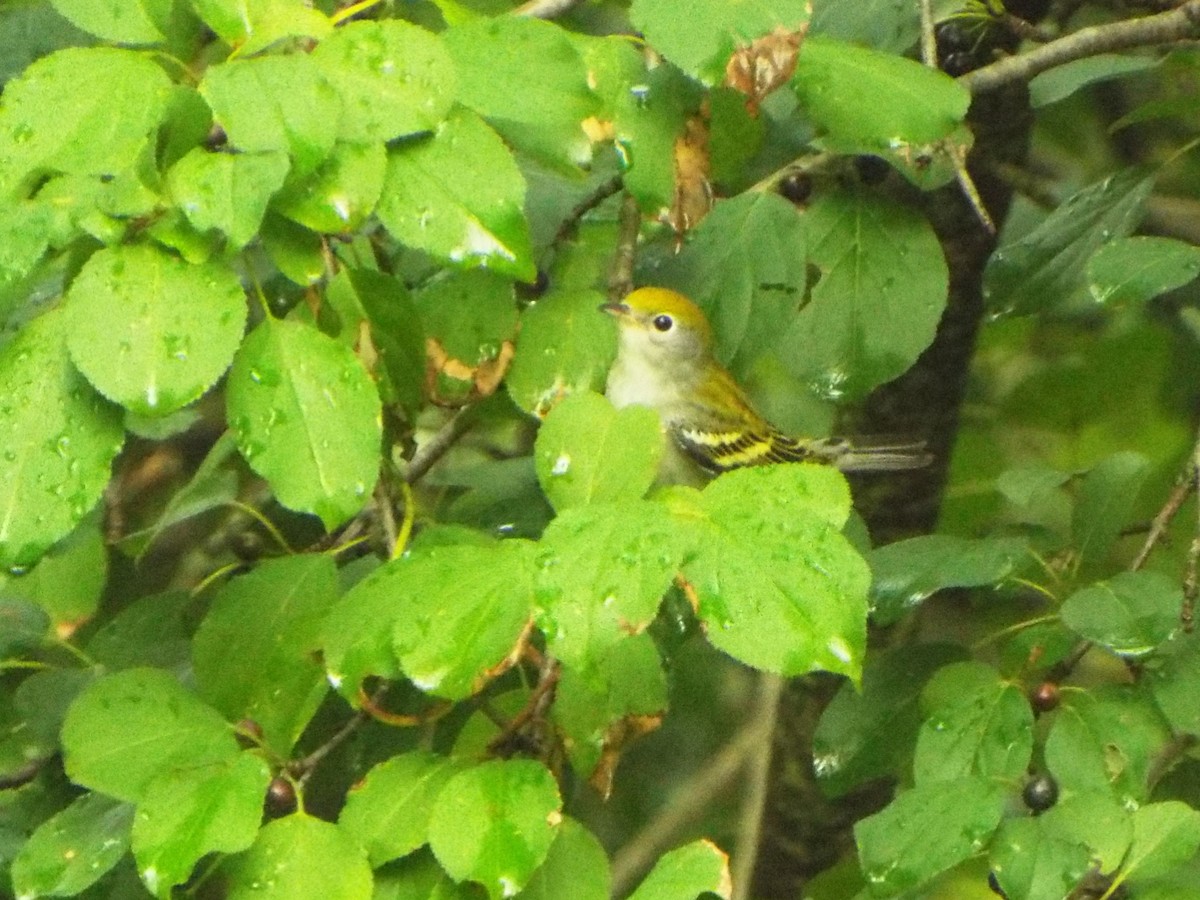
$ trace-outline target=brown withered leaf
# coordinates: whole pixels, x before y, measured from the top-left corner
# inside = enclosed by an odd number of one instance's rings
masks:
[[[437,338],[426,338],[426,392],[432,403],[447,406],[459,406],[494,393],[503,379],[515,353],[515,346],[512,340],[502,340],[498,354],[473,366],[449,355]],[[446,397],[438,389],[439,376],[445,376],[453,381],[465,383],[463,395],[456,394],[452,397]]]
[[[713,204],[713,193],[710,181],[709,133],[706,118],[698,114],[688,120],[683,134],[676,139],[674,146],[675,187],[672,205],[667,217],[668,223],[679,236],[695,227],[706,216]]]
[[[608,799],[612,791],[616,769],[624,749],[635,740],[656,730],[662,724],[662,714],[657,715],[633,715],[627,716],[611,724],[605,734],[601,756],[589,778],[589,782],[604,799]]]
[[[737,49],[726,65],[725,84],[747,95],[747,107],[752,115],[757,115],[759,105],[766,96],[789,81],[795,70],[798,52],[807,30],[807,22],[793,32],[778,26],[772,33]]]

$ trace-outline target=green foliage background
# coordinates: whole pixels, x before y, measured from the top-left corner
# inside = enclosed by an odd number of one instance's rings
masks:
[[[948,307],[955,237],[934,233],[922,197],[954,186],[971,144],[972,82],[915,62],[919,4],[886,0],[704,0],[592,0],[539,19],[503,0],[13,0],[0,7],[0,742],[0,891],[19,897],[495,898],[768,896],[753,872],[790,865],[779,834],[756,840],[757,796],[802,770],[835,809],[821,827],[853,836],[828,868],[802,871],[805,898],[980,897],[1040,898],[1183,897],[1200,881],[1199,651],[1185,618],[1195,593],[1194,508],[1176,476],[1193,479],[1197,387],[1195,96],[1198,58],[1193,47],[1092,56],[1051,67],[1028,84],[1034,134],[1027,167],[998,170],[1019,192],[980,285],[985,308],[936,532],[875,547],[840,473],[807,464],[732,472],[699,489],[655,486],[663,439],[648,410],[616,410],[600,395],[616,343],[604,303],[618,248],[638,237],[635,281],[684,290],[711,316],[721,358],[784,430],[817,435],[920,360]],[[1047,9],[990,2],[935,2],[939,41],[983,67]],[[782,677],[828,701],[807,744],[767,753]],[[1065,34],[1138,12],[1085,2],[1054,22]],[[741,779],[711,774],[735,750]]]

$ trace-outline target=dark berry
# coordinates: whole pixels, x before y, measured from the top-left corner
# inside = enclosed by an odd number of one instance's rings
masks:
[[[969,50],[973,47],[974,41],[968,32],[958,23],[954,21],[945,21],[936,25],[935,32],[937,46],[940,55]]]
[[[1030,703],[1038,713],[1048,712],[1056,708],[1060,701],[1060,694],[1058,685],[1050,680],[1037,685],[1030,695]]]
[[[880,157],[872,155],[860,155],[855,158],[854,164],[859,177],[864,184],[873,186],[882,183],[886,178],[890,170],[889,164]]]
[[[1035,813],[1041,813],[1051,808],[1057,801],[1059,794],[1058,786],[1054,778],[1048,774],[1041,774],[1032,778],[1025,786],[1022,793],[1022,797],[1027,807]]]
[[[777,189],[780,195],[794,204],[803,204],[807,202],[811,195],[813,189],[812,178],[804,173],[793,172],[784,177],[777,185]]]
[[[955,52],[946,55],[941,61],[941,68],[946,74],[957,77],[978,68],[978,63],[973,54],[966,52]]]
[[[265,809],[269,817],[279,817],[291,814],[297,807],[297,797],[294,783],[282,776],[276,776],[269,784],[265,800]]]

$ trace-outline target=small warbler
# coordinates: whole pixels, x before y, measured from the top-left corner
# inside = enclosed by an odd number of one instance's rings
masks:
[[[924,467],[930,459],[921,443],[857,445],[843,438],[802,439],[784,435],[754,410],[743,390],[714,356],[712,330],[703,312],[685,296],[667,289],[648,287],[632,291],[621,303],[603,303],[599,309],[616,317],[619,327],[619,351],[608,376],[606,394],[616,407],[642,405],[655,409],[670,440],[686,459],[665,460],[662,476],[665,481],[697,481],[685,460],[711,474],[764,463],[809,461],[831,464],[844,471],[894,471]]]

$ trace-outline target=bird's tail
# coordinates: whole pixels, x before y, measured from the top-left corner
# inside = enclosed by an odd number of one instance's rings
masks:
[[[833,465],[843,472],[880,472],[913,470],[927,466],[933,460],[923,441],[900,441],[865,437],[852,440],[833,438],[811,441],[810,446],[813,455]]]

